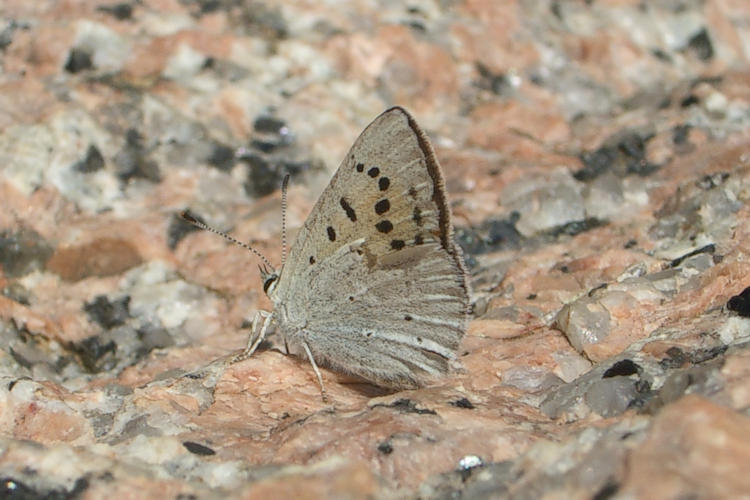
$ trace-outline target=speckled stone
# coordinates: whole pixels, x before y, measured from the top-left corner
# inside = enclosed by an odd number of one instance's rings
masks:
[[[750,270],[750,50],[746,0],[670,3],[463,0],[451,2],[179,2],[4,0],[0,28],[0,461],[0,497],[47,498],[91,497],[306,498],[485,498],[736,497],[747,493],[750,322],[747,304]],[[471,272],[473,316],[454,371],[432,387],[392,393],[323,368],[329,401],[324,403],[308,362],[264,348],[242,363],[229,362],[245,344],[254,311],[270,308],[253,254],[185,224],[178,215],[185,209],[280,263],[280,181],[291,173],[287,222],[292,238],[359,131],[392,104],[410,109],[431,138],[443,167],[460,244]]]

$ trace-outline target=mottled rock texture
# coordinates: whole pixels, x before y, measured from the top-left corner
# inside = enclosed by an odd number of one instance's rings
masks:
[[[108,1],[3,0],[0,17],[0,497],[21,498],[246,498],[737,498],[750,492],[750,291],[750,12],[746,0],[659,2],[630,1],[279,2],[250,0]],[[460,367],[432,387],[393,393],[323,369],[329,400],[324,403],[308,362],[263,349],[242,363],[229,363],[245,344],[255,310],[269,308],[253,254],[182,222],[183,209],[281,262],[280,183],[286,173],[292,174],[287,219],[292,237],[362,127],[392,104],[407,107],[430,135],[445,173],[460,245],[464,248],[474,290],[472,323],[459,351]]]

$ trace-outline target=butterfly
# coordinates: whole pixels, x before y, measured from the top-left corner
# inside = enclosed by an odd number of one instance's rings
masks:
[[[325,397],[319,365],[356,376],[384,388],[401,389],[421,387],[447,372],[467,328],[469,308],[469,283],[460,248],[456,245],[443,175],[428,138],[407,110],[395,106],[380,114],[358,137],[297,234],[288,258],[277,271],[267,262],[261,269],[263,288],[273,304],[273,312],[259,311],[255,316],[247,348],[235,361],[250,357],[265,338],[268,328],[275,323],[281,351],[309,359]]]

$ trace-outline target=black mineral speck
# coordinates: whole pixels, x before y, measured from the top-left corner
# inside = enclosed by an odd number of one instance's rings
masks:
[[[222,2],[219,0],[199,0],[195,3],[200,7],[200,14],[207,14],[218,11],[222,6]]]
[[[475,407],[467,398],[463,397],[461,398],[450,402],[451,405],[459,408],[468,409],[475,409]]]
[[[130,296],[122,297],[118,299],[112,300],[103,295],[99,295],[91,302],[84,304],[84,310],[91,319],[107,330],[116,326],[124,324],[130,316],[129,308]]]
[[[411,413],[423,415],[423,414],[432,415],[438,415],[433,409],[427,409],[417,408],[416,403],[412,400],[405,398],[403,398],[387,404],[383,403],[376,404],[371,408],[382,407],[392,408],[404,413]]]
[[[97,171],[101,169],[105,166],[105,161],[100,151],[96,146],[92,144],[88,148],[84,158],[74,164],[73,169],[82,173],[89,173]]]
[[[750,317],[750,287],[746,288],[739,294],[730,298],[727,304],[728,309],[737,313],[743,317]]]
[[[384,454],[387,455],[391,454],[394,451],[392,446],[390,442],[386,441],[385,441],[378,444],[377,448],[379,452]]]
[[[655,48],[650,51],[653,56],[660,60],[664,62],[671,62],[672,60],[671,56],[668,53],[661,49],[657,48]]]
[[[0,30],[0,51],[5,51],[6,48],[12,44],[15,30],[29,30],[32,26],[27,22],[21,21],[14,19],[9,19],[4,28]]]
[[[544,235],[554,238],[561,236],[574,236],[579,234],[604,225],[608,222],[594,217],[590,217],[583,220],[573,221],[553,228],[544,232]]]
[[[278,118],[267,115],[260,115],[254,122],[255,137],[251,138],[250,145],[251,149],[264,154],[269,154],[286,147],[290,145],[294,142],[294,135],[284,121]],[[284,163],[289,157],[289,151],[281,152],[277,157],[269,157],[273,163]]]
[[[466,264],[470,267],[474,267],[477,263],[473,256],[500,250],[519,247],[523,240],[523,236],[517,231],[515,224],[520,220],[520,213],[512,212],[507,219],[488,219],[477,227],[467,228],[456,228],[456,239],[464,252]]]
[[[204,445],[195,442],[189,441],[184,441],[183,446],[190,452],[196,455],[205,456],[209,456],[217,454],[214,450]]]
[[[250,196],[256,198],[265,196],[273,192],[280,187],[284,177],[288,174],[293,177],[301,173],[310,169],[311,164],[305,161],[295,162],[282,158],[251,151],[238,155],[238,159],[248,165],[248,172],[246,180],[243,185],[246,193]]]
[[[88,50],[77,48],[73,48],[70,52],[67,60],[64,66],[65,70],[70,73],[77,73],[81,71],[93,68],[93,62],[91,54]]]
[[[680,101],[680,105],[682,108],[686,108],[700,103],[700,99],[695,95],[693,94],[689,94],[684,98]]]
[[[118,20],[123,21],[132,19],[132,15],[133,9],[132,5],[124,2],[111,5],[100,6],[97,10],[108,13],[114,17]]]
[[[647,143],[654,135],[642,135],[635,131],[626,130],[613,135],[606,140],[602,146],[593,151],[587,151],[579,154],[584,167],[573,174],[576,179],[583,182],[590,181],[607,172],[612,172],[620,178],[630,174],[646,176],[657,170],[659,166],[648,162],[646,155]]]
[[[260,197],[265,196],[271,193],[280,186],[282,177],[278,169],[274,168],[268,160],[259,154],[252,153],[242,157],[242,160],[248,164],[248,177],[244,184],[245,191],[250,195],[254,197]]]
[[[687,48],[696,55],[699,59],[705,61],[712,59],[714,55],[714,51],[712,43],[707,30],[704,28],[689,39]]]
[[[487,244],[495,249],[513,247],[520,243],[521,237],[515,226],[519,219],[517,212],[513,212],[508,219],[490,221],[488,225],[487,238]]]
[[[281,7],[277,6],[275,2],[253,2],[246,4],[245,8],[240,9],[240,14],[235,22],[245,30],[264,40],[274,40],[283,39],[288,36],[288,28]],[[222,8],[226,2],[220,2]]]
[[[690,257],[704,253],[707,253],[711,255],[715,253],[715,244],[708,244],[686,254],[674,259],[670,262],[669,267],[678,267],[686,259]]]
[[[727,172],[717,172],[717,173],[705,175],[698,180],[695,185],[704,190],[708,190],[713,189],[725,183],[725,182],[729,177],[730,174]]]
[[[95,373],[107,369],[111,363],[107,361],[112,361],[112,355],[116,352],[117,348],[116,344],[111,340],[103,342],[101,336],[92,336],[70,346],[77,355],[84,368],[90,372]]]
[[[255,119],[253,126],[256,132],[271,134],[281,134],[285,132],[287,128],[286,123],[282,120],[272,116],[262,115]]]
[[[582,153],[580,157],[584,167],[573,174],[576,179],[580,181],[585,181],[592,180],[605,172],[614,164],[616,156],[616,151],[610,147],[602,147],[594,151]]]
[[[70,490],[64,487],[49,489],[35,489],[18,480],[11,477],[5,476],[0,479],[0,498],[11,500],[64,500],[80,498],[90,485],[89,480],[83,477],[77,479]]]
[[[647,143],[653,136],[642,137],[638,134],[634,133],[625,135],[618,143],[618,149],[627,169],[625,174],[636,174],[641,176],[645,176],[657,170],[658,166],[649,163],[646,157],[646,147]]]
[[[606,290],[609,286],[609,284],[607,283],[602,283],[590,289],[588,293],[586,294],[590,297],[594,297],[597,293],[598,292],[602,290]]]
[[[12,27],[7,27],[0,31],[0,51],[4,51],[9,46],[10,46],[13,40],[13,31],[14,31]]]
[[[129,129],[126,133],[125,144],[119,152],[115,155],[114,162],[117,168],[117,175],[120,180],[125,182],[134,179],[144,179],[153,182],[158,182],[161,178],[158,166],[156,162],[149,158],[149,153],[144,143],[144,139],[138,131],[134,129]]]
[[[422,32],[426,32],[426,28],[424,24],[422,22],[415,20],[411,20],[403,22],[403,24],[411,28],[416,31]]]
[[[250,144],[252,148],[265,153],[270,153],[279,147],[280,145],[278,142],[269,140],[257,139],[253,139]]]
[[[687,124],[677,125],[672,129],[672,142],[676,145],[684,145],[687,141],[691,125]]]
[[[607,500],[611,498],[619,491],[620,485],[618,482],[613,479],[609,479],[594,495],[591,500]]]
[[[616,362],[608,369],[603,373],[602,378],[609,378],[619,376],[626,376],[633,375],[638,373],[640,369],[639,365],[638,365],[629,359],[625,359]]]
[[[235,163],[235,158],[234,149],[226,145],[217,142],[213,146],[206,160],[208,164],[222,171],[227,171],[231,170]]]
[[[6,286],[0,289],[0,294],[23,305],[30,305],[30,301],[32,297],[31,291],[26,288],[19,281],[13,281]]]
[[[707,348],[701,348],[694,351],[690,353],[690,361],[694,364],[700,364],[718,357],[724,354],[729,347],[726,345],[720,345]]]
[[[673,369],[682,367],[688,360],[688,357],[684,351],[678,347],[674,346],[667,349],[665,357],[659,361],[660,367],[664,369]]]
[[[25,275],[35,270],[42,269],[53,253],[53,248],[35,231],[25,228],[14,231],[6,230],[0,232],[0,265],[3,269],[4,274],[9,277],[16,277]]]
[[[481,63],[476,63],[476,69],[479,77],[476,85],[480,88],[488,90],[497,95],[507,95],[513,88],[506,74],[493,72],[488,67]]]

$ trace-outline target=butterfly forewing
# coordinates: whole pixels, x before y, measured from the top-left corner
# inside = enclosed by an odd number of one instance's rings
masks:
[[[289,343],[305,340],[317,360],[340,370],[357,374],[380,385],[407,387],[418,385],[431,376],[445,372],[466,329],[468,302],[468,288],[460,252],[454,243],[442,176],[429,143],[410,115],[401,108],[392,108],[381,115],[360,135],[300,231],[271,298],[284,313],[275,312],[281,331]]]

